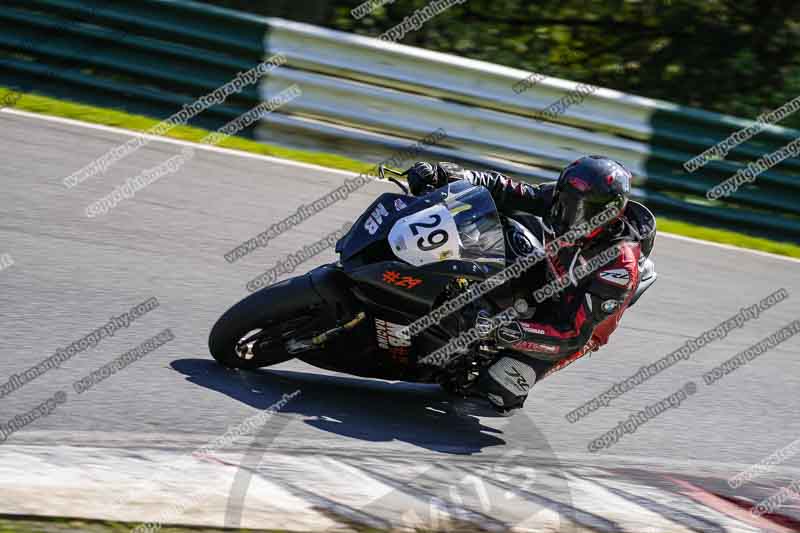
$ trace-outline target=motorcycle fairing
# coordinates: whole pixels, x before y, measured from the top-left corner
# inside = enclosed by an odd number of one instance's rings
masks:
[[[376,250],[378,258],[385,258],[389,253],[405,262],[419,267],[443,261],[458,259],[484,264],[496,272],[506,266],[506,249],[502,226],[494,201],[487,189],[466,183],[455,182],[423,196],[416,198],[398,194],[384,193],[364,212],[347,234],[337,244],[336,249],[345,268],[355,256],[362,254],[362,263],[374,261],[376,257],[368,257],[361,253],[369,248]]]
[[[347,271],[349,278],[360,285],[366,286],[382,294],[385,301],[393,301],[400,307],[410,303],[408,312],[426,312],[430,309],[434,302],[454,276],[450,273],[426,272],[420,269],[400,261],[384,261],[363,266]]]
[[[397,220],[421,210],[428,208],[433,204],[433,199],[426,197],[416,198],[402,194],[392,193],[385,193],[380,195],[360,217],[347,233],[336,244],[335,251],[340,254],[340,259],[344,263],[375,243],[386,242],[389,232]],[[427,196],[437,195],[442,198],[443,193],[433,193]]]

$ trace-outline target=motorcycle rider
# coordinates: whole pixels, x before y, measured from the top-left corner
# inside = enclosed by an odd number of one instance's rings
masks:
[[[406,173],[412,195],[420,195],[460,178],[489,190],[504,221],[509,248],[517,256],[532,253],[531,235],[541,243],[552,242],[610,207],[613,218],[573,242],[563,242],[557,252],[548,254],[539,268],[534,268],[512,283],[530,301],[534,292],[546,283],[556,280],[569,281],[569,285],[543,301],[540,294],[536,306],[517,321],[519,328],[513,334],[522,336],[512,352],[504,353],[477,379],[478,394],[487,398],[499,412],[509,414],[522,406],[531,387],[545,376],[566,366],[587,353],[605,345],[631,301],[638,286],[642,268],[652,268],[652,263],[644,265],[655,239],[655,219],[646,207],[628,199],[632,175],[621,163],[602,156],[590,155],[578,159],[564,168],[556,182],[537,185],[516,182],[495,171],[483,172],[467,170],[453,163],[441,162],[435,165],[418,161]],[[605,250],[616,256],[598,269],[579,279],[575,275],[576,268]]]

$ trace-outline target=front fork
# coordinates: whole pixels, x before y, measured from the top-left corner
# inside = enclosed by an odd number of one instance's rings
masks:
[[[313,270],[308,274],[313,288],[325,309],[321,311],[329,317],[329,324],[334,323],[333,327],[308,337],[299,339],[292,338],[286,341],[285,348],[291,355],[296,355],[313,350],[323,348],[326,343],[354,328],[363,321],[366,315],[363,311],[357,309],[355,300],[350,291],[350,280],[338,266],[324,265]]]
[[[292,338],[287,341],[285,345],[287,352],[293,355],[324,347],[325,343],[333,339],[354,328],[363,321],[366,315],[362,310],[351,320],[310,338],[297,340]]]

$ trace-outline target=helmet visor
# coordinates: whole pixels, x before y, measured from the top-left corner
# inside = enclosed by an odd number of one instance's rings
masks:
[[[581,226],[587,229],[590,237],[594,235],[608,223],[619,216],[625,208],[626,199],[622,196],[598,195],[586,196],[570,189],[566,189],[559,192],[555,220],[557,233],[562,234],[569,230],[574,230]]]

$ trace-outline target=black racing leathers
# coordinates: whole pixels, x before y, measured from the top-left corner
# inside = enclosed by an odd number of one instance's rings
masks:
[[[639,226],[625,216],[594,238],[590,244],[568,246],[545,258],[548,274],[547,285],[554,289],[552,293],[539,291],[540,286],[529,287],[532,295],[546,298],[533,304],[538,308],[536,314],[529,319],[519,321],[525,336],[513,348],[547,364],[538,364],[537,374],[546,374],[565,366],[587,352],[605,344],[617,326],[638,284],[639,278],[638,262],[641,254]],[[552,202],[554,184],[533,185],[517,182],[497,172],[483,172],[467,170],[453,163],[441,162],[436,165],[436,185],[442,185],[448,181],[463,179],[489,190],[500,212],[511,217],[514,212],[525,212],[539,217],[546,238],[548,229],[545,221]],[[599,261],[589,262],[602,253],[611,260],[581,277],[579,266],[593,266]]]
[[[495,171],[475,171],[465,169],[453,163],[439,162],[436,167],[437,171],[437,178],[442,185],[448,181],[463,179],[469,181],[474,185],[483,186],[490,191],[499,211],[509,214],[515,211],[523,211],[541,217],[545,217],[549,209],[552,199],[554,184],[532,185],[514,181],[507,177]]]

